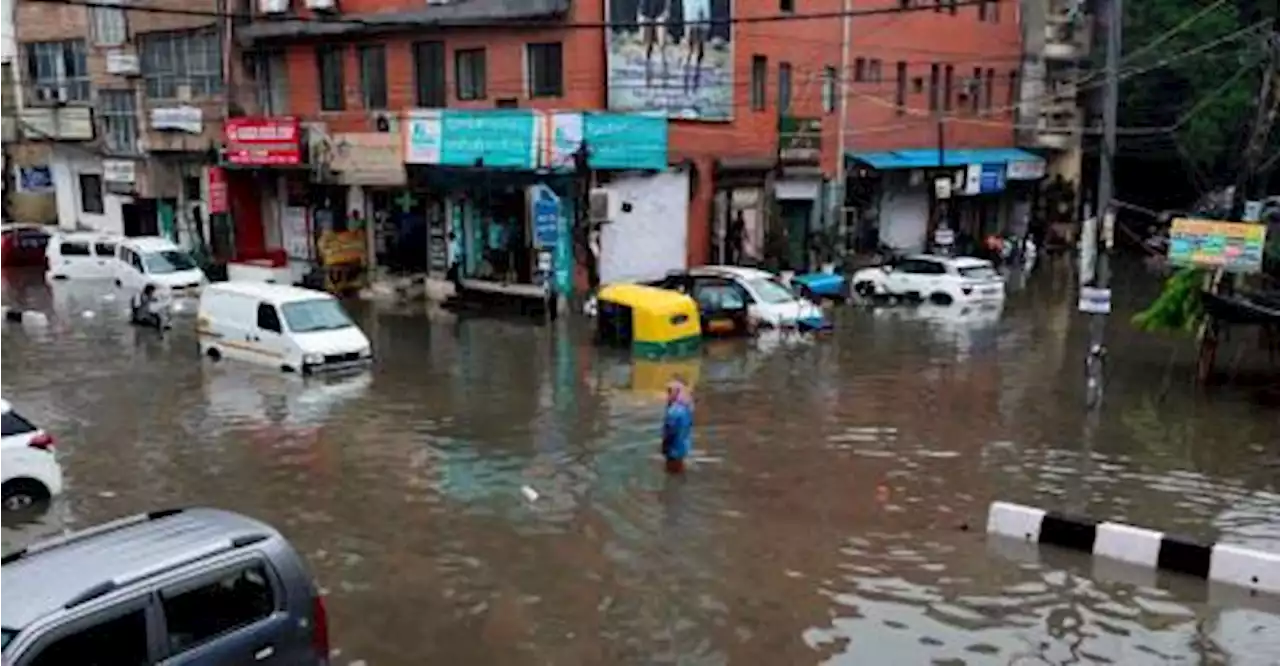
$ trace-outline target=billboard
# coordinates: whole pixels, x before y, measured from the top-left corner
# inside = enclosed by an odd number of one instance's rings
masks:
[[[1168,251],[1168,259],[1171,264],[1223,269],[1227,272],[1244,273],[1255,273],[1261,270],[1266,240],[1267,227],[1260,224],[1179,218],[1172,221]]]
[[[725,122],[732,119],[734,107],[734,67],[732,25],[730,21],[733,0],[606,0],[610,26],[606,39],[609,109],[617,111],[650,111],[678,119]]]

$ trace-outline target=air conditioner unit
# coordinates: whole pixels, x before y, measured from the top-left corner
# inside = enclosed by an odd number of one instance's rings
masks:
[[[335,11],[337,7],[336,0],[305,0],[306,7],[312,11],[325,12]]]
[[[280,14],[287,13],[290,8],[290,0],[259,0],[259,7],[262,14]]]
[[[373,123],[375,131],[382,133],[390,133],[399,131],[399,119],[395,114],[387,112],[375,112],[373,115]]]
[[[588,213],[589,221],[593,223],[604,223],[610,221],[611,215],[612,193],[608,190],[604,188],[594,188],[589,192],[588,207]]]
[[[178,101],[189,102],[192,98],[192,90],[190,84],[178,84],[176,87],[176,92],[175,96]]]

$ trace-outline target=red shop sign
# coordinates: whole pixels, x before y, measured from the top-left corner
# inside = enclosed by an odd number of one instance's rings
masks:
[[[228,197],[226,177],[225,171],[220,167],[209,167],[207,171],[208,203],[208,214],[223,214],[228,212]]]
[[[227,162],[240,165],[297,165],[302,163],[300,122],[296,117],[238,117],[227,120],[225,126],[225,153]]]

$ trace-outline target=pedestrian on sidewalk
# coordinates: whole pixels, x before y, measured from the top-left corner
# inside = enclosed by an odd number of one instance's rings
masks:
[[[677,377],[667,384],[667,403],[664,416],[662,438],[662,452],[665,462],[665,470],[671,474],[680,474],[684,472],[685,460],[692,448],[693,398],[689,388],[682,378]]]

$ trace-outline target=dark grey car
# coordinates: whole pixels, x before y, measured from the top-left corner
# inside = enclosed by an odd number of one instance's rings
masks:
[[[325,605],[296,551],[275,528],[251,518],[218,509],[198,508],[155,512],[125,518],[34,545],[5,556],[0,571],[0,623],[3,627],[3,661],[7,666],[198,664],[327,664],[329,652]]]

